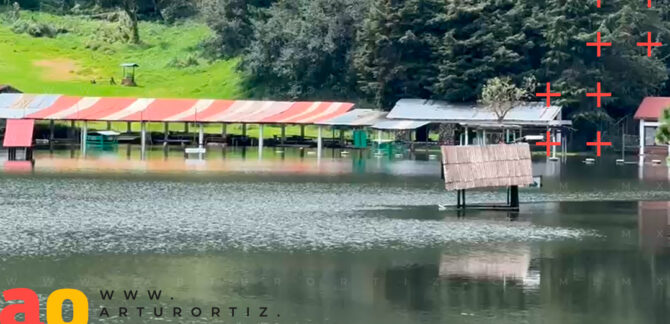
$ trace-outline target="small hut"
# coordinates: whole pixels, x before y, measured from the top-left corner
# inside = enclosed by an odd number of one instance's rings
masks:
[[[494,209],[519,210],[518,187],[533,184],[530,148],[526,142],[517,144],[504,144],[477,146],[442,146],[442,170],[446,189],[450,191],[457,191],[457,208],[466,208],[465,193],[467,189],[507,187],[508,191],[507,205],[471,205],[471,207],[480,207]]]
[[[121,84],[125,86],[130,86],[134,87],[137,86],[135,78],[135,70],[140,66],[136,63],[123,63],[121,64],[122,70],[122,79]]]

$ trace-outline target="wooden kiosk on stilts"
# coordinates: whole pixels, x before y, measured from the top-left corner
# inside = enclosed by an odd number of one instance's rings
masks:
[[[463,209],[467,208],[512,211],[519,210],[519,186],[525,186],[533,184],[530,149],[527,143],[504,144],[477,146],[442,146],[442,175],[447,190],[457,192],[457,209]],[[507,187],[507,201],[506,205],[498,204],[466,204],[466,189],[495,188]]]

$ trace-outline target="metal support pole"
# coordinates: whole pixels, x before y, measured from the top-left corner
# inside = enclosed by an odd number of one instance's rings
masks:
[[[143,120],[141,123],[141,159],[143,160],[145,159],[146,145],[146,124]]]
[[[247,135],[247,126],[246,124],[242,124],[242,136],[246,137]]]
[[[301,125],[300,128],[300,134],[301,140],[304,140],[305,134],[305,125]]]
[[[131,128],[131,123],[132,122],[128,121],[126,127],[127,125],[127,131],[125,132],[130,133],[132,129]]]
[[[50,132],[49,137],[49,145],[50,151],[53,151],[54,147],[55,129],[55,124],[54,120],[50,120],[49,125]]]
[[[284,145],[286,140],[286,127],[283,123],[281,126],[281,145]]]
[[[484,128],[482,131],[482,145],[486,145],[487,144],[486,141],[486,131]]]
[[[322,132],[323,128],[322,126],[318,126],[318,130],[317,145],[317,158],[320,159],[322,154]]]
[[[204,147],[204,127],[203,123],[200,123],[199,126],[198,146],[198,147],[201,151]],[[203,157],[203,153],[201,152],[203,151],[199,152],[199,159],[202,159]]]
[[[81,132],[80,147],[82,155],[83,156],[85,157],[86,155],[87,139],[87,123],[88,122],[84,121],[81,127]]]
[[[469,145],[469,129],[466,125],[465,130],[465,144],[466,146]]]
[[[258,147],[258,153],[259,159],[261,159],[263,150],[264,138],[263,129],[264,131],[264,125],[260,124],[259,127]]]
[[[168,122],[164,122],[164,141],[165,145],[167,145],[169,134],[169,126]]]

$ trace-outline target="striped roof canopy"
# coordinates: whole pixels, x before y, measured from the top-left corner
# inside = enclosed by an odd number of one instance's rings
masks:
[[[275,124],[310,124],[322,122],[343,115],[353,107],[353,103],[331,102],[296,102],[196,99],[178,99],[87,97],[56,95],[12,94],[0,94],[0,118],[18,118],[56,120],[142,121],[155,122],[211,122]]]

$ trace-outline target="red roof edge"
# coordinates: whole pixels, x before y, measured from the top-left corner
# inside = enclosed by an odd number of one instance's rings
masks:
[[[664,110],[670,108],[670,97],[645,97],[642,102],[638,108],[634,116],[634,119],[643,119],[649,121],[658,121],[660,118]]]

